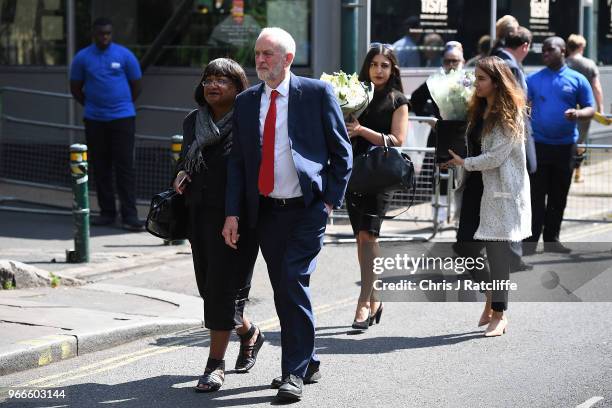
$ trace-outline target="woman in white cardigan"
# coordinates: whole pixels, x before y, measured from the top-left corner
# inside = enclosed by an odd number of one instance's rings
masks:
[[[526,165],[524,141],[526,130],[526,103],[524,94],[506,63],[498,57],[488,57],[477,61],[475,91],[469,104],[467,141],[468,145],[468,157],[463,159],[450,150],[453,159],[441,166],[462,166],[466,172],[458,189],[463,191],[458,242],[461,234],[464,240],[473,241],[479,252],[486,247],[490,273],[488,279],[495,289],[487,292],[487,300],[478,326],[488,325],[484,335],[488,337],[499,336],[505,333],[508,322],[504,312],[507,308],[507,290],[501,282],[508,282],[510,272],[511,242],[519,242],[531,234],[530,186]]]

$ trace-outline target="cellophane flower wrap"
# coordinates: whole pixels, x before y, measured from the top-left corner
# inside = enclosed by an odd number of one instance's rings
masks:
[[[431,95],[439,110],[443,120],[466,120],[468,103],[474,91],[475,74],[471,71],[461,70],[453,70],[448,73],[441,71],[430,76],[426,82]]]
[[[337,100],[346,120],[350,115],[357,117],[363,112],[372,99],[374,91],[373,86],[359,81],[356,72],[350,75],[342,71],[331,74],[322,73],[320,80],[330,83],[332,86]]]

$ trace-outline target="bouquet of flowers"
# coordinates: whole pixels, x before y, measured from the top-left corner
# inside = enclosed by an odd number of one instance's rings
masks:
[[[473,93],[475,78],[474,73],[470,71],[460,70],[457,71],[453,70],[447,74],[442,71],[429,77],[426,82],[431,95],[434,101],[438,107],[443,120],[466,120],[467,114],[467,104]]]
[[[336,98],[346,119],[351,115],[357,117],[365,110],[372,98],[374,91],[373,86],[359,81],[356,73],[349,75],[342,71],[332,74],[323,73],[320,78],[323,81],[330,83],[333,87]]]

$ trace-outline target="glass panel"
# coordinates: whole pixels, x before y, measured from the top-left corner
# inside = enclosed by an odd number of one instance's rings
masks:
[[[612,64],[612,2],[609,0],[599,0],[598,19],[597,25],[598,23],[597,37],[598,41],[597,48],[597,59],[599,63],[607,65]]]
[[[394,0],[372,0],[372,25],[371,38],[372,42],[393,43],[402,67],[441,67],[441,58],[444,44],[448,41],[454,40],[462,43],[466,60],[477,53],[477,45],[480,37],[489,33],[490,5],[490,0],[424,0],[416,1]],[[469,20],[469,24],[464,23]]]
[[[42,65],[49,66],[66,64],[65,7],[67,3],[63,0],[0,0],[0,65]]]
[[[498,17],[508,14],[515,16],[521,25],[526,27],[531,30],[534,37],[531,50],[529,54],[523,62],[524,65],[542,65],[541,56],[541,51],[542,43],[548,36],[559,36],[566,40],[573,33],[578,33],[579,29],[579,10],[580,0],[566,0],[562,1],[540,0],[504,0],[498,2]]]
[[[195,0],[192,7],[182,16],[171,30],[161,50],[153,64],[163,66],[201,67],[213,58],[229,56],[245,66],[254,67],[254,43],[261,29],[266,26],[279,26],[290,32],[295,37],[297,48],[295,66],[305,66],[310,64],[310,20],[311,0]],[[141,0],[135,1],[115,0],[91,0],[91,19],[98,16],[109,16],[114,22],[114,41],[128,47],[140,58],[147,52],[182,1],[178,0]]]

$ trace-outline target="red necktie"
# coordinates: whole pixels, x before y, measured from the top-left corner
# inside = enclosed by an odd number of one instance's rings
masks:
[[[275,100],[279,93],[278,91],[272,89],[269,108],[265,118],[263,136],[262,158],[259,171],[258,185],[260,194],[267,196],[274,190],[274,162],[275,140],[276,109]]]

